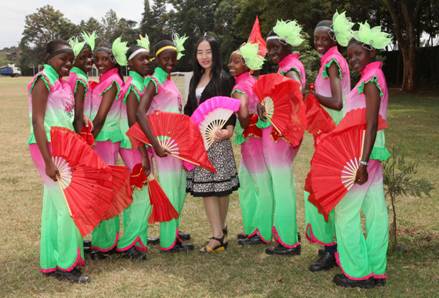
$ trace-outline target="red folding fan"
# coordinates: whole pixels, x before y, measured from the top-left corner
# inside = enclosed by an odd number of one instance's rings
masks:
[[[311,162],[311,174],[310,174],[312,198],[310,200],[318,209],[321,214],[327,219],[330,212],[353,186],[355,182],[356,173],[360,165],[359,162],[362,156],[365,132],[364,128],[357,126],[346,130],[339,134],[327,136],[317,147]]]
[[[191,121],[190,117],[181,114],[165,112],[155,112],[146,117],[153,134],[155,135],[160,145],[165,149],[170,152],[170,155],[181,160],[185,161],[194,165],[203,167],[214,173],[215,169],[209,160],[206,152],[201,134],[196,124]],[[136,123],[126,133],[132,142],[133,147],[137,146],[141,143],[151,145],[150,142],[143,132],[138,123]]]
[[[307,96],[305,102],[306,112],[307,126],[306,130],[311,134],[315,136],[315,137],[320,135],[323,133],[327,133],[331,131],[335,128],[335,124],[328,112],[321,106],[315,96],[314,89],[314,85],[310,83],[310,91]]]
[[[156,179],[151,175],[150,175],[148,179],[148,190],[150,201],[152,207],[152,211],[149,219],[149,223],[152,224],[158,222],[166,222],[178,218],[179,215],[169,200],[169,199],[165,193]]]
[[[365,128],[367,123],[366,116],[366,108],[357,108],[359,109],[355,109],[348,112],[336,127],[331,133],[331,134],[335,134],[340,133],[346,130],[356,126],[360,126],[364,128]],[[387,128],[387,122],[380,114],[378,117],[378,130],[381,130]]]
[[[286,78],[279,74],[270,74],[260,76],[253,88],[261,104],[265,107],[266,117],[278,134],[283,137],[294,146],[297,146],[301,143],[306,125],[305,107],[299,83],[291,79]]]
[[[84,236],[88,234],[103,220],[113,201],[113,193],[111,171],[86,142],[78,135],[74,132],[68,129],[60,127],[51,127],[51,152],[54,163],[60,174],[58,178],[58,183],[65,197],[69,212],[80,232]]]
[[[111,183],[113,191],[113,199],[110,206],[105,215],[105,219],[109,219],[120,214],[120,213],[132,203],[132,189],[130,183],[130,173],[129,169],[125,166],[116,166],[111,165],[107,166],[111,169]]]

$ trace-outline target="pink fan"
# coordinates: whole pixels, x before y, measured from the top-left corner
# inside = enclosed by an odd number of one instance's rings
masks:
[[[199,127],[204,143],[206,150],[214,143],[214,139],[216,131],[222,129],[226,123],[233,113],[238,111],[240,106],[240,101],[229,97],[217,96],[209,99],[202,103],[194,112],[191,117],[191,120]]]

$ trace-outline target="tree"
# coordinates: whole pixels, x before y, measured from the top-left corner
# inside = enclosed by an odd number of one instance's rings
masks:
[[[19,63],[22,68],[30,67],[33,64],[38,64],[43,62],[45,58],[45,47],[48,42],[54,39],[67,39],[71,36],[77,33],[78,29],[76,25],[66,18],[64,16],[60,11],[55,9],[51,5],[47,5],[40,8],[34,13],[25,17],[25,26],[19,46],[20,50],[20,54]]]
[[[87,20],[88,21],[81,20],[81,21],[78,27],[79,27],[79,31],[83,32],[87,32],[90,33],[94,31],[96,32],[97,36],[102,36],[104,32],[104,29],[101,23],[96,19],[92,17]]]
[[[169,13],[166,9],[166,5],[167,1],[161,0],[156,0],[151,8],[148,0],[144,0],[144,11],[142,15],[142,19],[140,25],[140,33],[148,35],[153,45],[162,39],[166,38],[170,38],[169,26],[168,25]]]
[[[407,161],[399,149],[395,147],[392,150],[392,157],[384,163],[384,182],[386,194],[389,197],[392,209],[392,218],[391,229],[392,245],[393,251],[397,246],[397,222],[396,201],[399,197],[404,196],[422,197],[423,195],[430,196],[433,189],[432,183],[426,179],[422,178],[416,178],[418,163],[413,161]]]
[[[397,1],[393,0],[383,0],[390,14],[393,21],[392,28],[393,26],[393,32],[398,42],[399,49],[403,58],[403,76],[402,89],[406,91],[413,91],[415,88],[415,71],[416,51],[416,47],[419,41],[419,34],[422,32],[416,32],[417,27],[416,25],[419,20],[422,8],[422,5],[427,1],[421,0],[412,1],[406,0]]]

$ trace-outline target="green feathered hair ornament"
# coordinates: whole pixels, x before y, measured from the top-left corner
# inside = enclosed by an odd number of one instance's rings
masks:
[[[302,27],[295,20],[291,21],[287,20],[288,21],[278,20],[276,24],[273,28],[273,32],[280,38],[290,45],[294,47],[301,45],[304,40],[301,35],[302,35]]]
[[[258,44],[252,43],[246,43],[240,47],[239,50],[240,55],[242,56],[244,60],[247,67],[251,70],[260,70],[262,67],[264,63],[264,57],[263,57],[258,54],[259,48]]]
[[[392,42],[391,36],[387,33],[382,31],[380,26],[375,26],[372,29],[366,20],[364,23],[359,23],[359,30],[353,33],[354,38],[358,41],[371,47],[375,49],[383,49]]]
[[[148,35],[142,36],[140,33],[139,38],[138,40],[137,38],[137,45],[145,49],[149,52],[150,52],[150,43]]]
[[[91,48],[91,51],[94,51],[96,38],[97,38],[96,33],[94,30],[91,34],[85,33],[87,32],[82,32],[81,35],[86,44]]]
[[[184,45],[185,41],[189,38],[185,35],[184,35],[180,37],[176,32],[173,36],[173,42],[177,50],[177,60],[180,60],[184,55],[183,51],[184,52],[185,50]]]
[[[68,40],[69,44],[73,51],[75,59],[78,55],[79,55],[83,48],[85,44],[85,41],[80,42],[78,38],[77,37],[73,37]]]
[[[337,43],[344,47],[346,47],[351,39],[353,35],[353,31],[352,28],[355,24],[349,20],[346,16],[346,12],[342,12],[340,15],[337,10],[333,16],[332,25],[332,29],[334,33]]]
[[[116,61],[120,66],[124,66],[127,65],[127,60],[126,53],[128,49],[127,44],[127,42],[122,41],[120,36],[113,41],[112,46],[112,53]]]

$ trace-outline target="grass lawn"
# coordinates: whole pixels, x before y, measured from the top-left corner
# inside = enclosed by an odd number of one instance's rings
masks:
[[[1,205],[0,212],[0,224],[3,228],[2,248],[0,252],[0,296],[132,296],[306,296],[311,297],[360,296],[431,297],[439,295],[439,178],[439,96],[394,94],[390,97],[389,126],[387,140],[389,147],[398,144],[409,158],[419,160],[419,176],[426,177],[434,183],[435,189],[431,198],[404,198],[398,202],[400,241],[406,250],[389,255],[388,264],[388,282],[386,287],[369,290],[343,289],[333,285],[332,276],[340,271],[336,269],[322,273],[310,273],[307,268],[316,255],[316,248],[303,241],[301,257],[274,257],[263,254],[264,247],[239,247],[234,240],[234,235],[241,231],[241,219],[237,193],[232,196],[228,223],[231,235],[229,248],[226,253],[218,255],[200,255],[197,250],[188,254],[164,255],[152,247],[147,261],[138,264],[117,257],[103,261],[87,261],[86,271],[93,281],[86,285],[75,285],[44,277],[39,271],[39,234],[42,186],[29,156],[26,141],[29,129],[28,106],[25,86],[30,78],[0,78],[0,138],[1,142],[0,167]],[[210,234],[201,199],[188,197],[183,213],[182,230],[191,232],[194,244],[199,248]],[[311,138],[307,136],[296,161],[298,224],[303,232],[303,184],[312,150]],[[157,225],[150,229],[152,234],[157,235]]]

